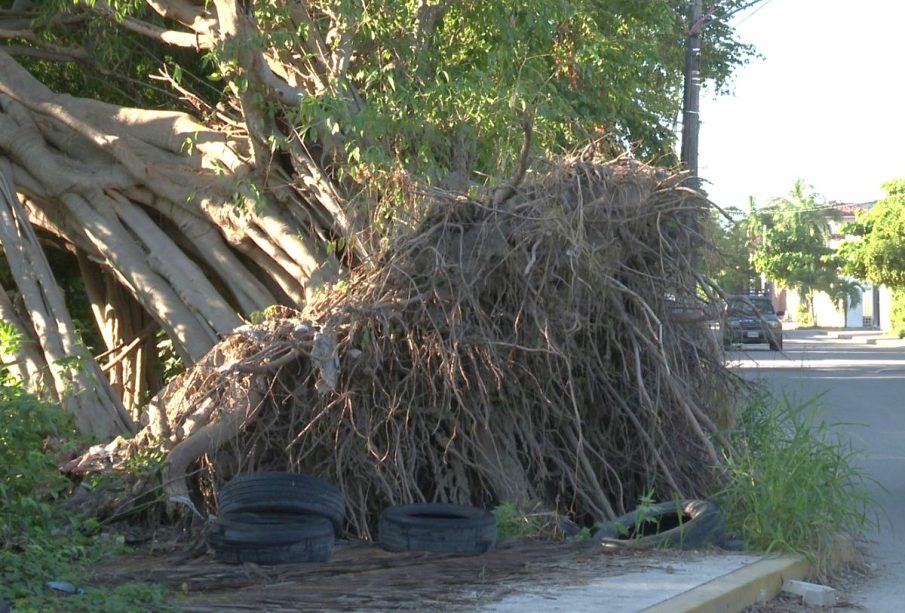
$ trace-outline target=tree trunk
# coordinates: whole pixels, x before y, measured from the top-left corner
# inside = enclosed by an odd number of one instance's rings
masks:
[[[0,318],[12,327],[20,339],[15,352],[10,352],[8,346],[0,344],[0,358],[9,369],[13,377],[22,383],[24,389],[47,400],[54,401],[60,401],[54,388],[44,385],[44,373],[48,371],[47,364],[38,346],[33,330],[21,320],[4,288],[0,287]]]
[[[107,381],[94,360],[80,343],[62,295],[32,228],[13,188],[11,166],[6,158],[0,158],[0,237],[11,271],[28,309],[57,393],[63,404],[73,415],[80,430],[100,438],[106,438],[134,431],[134,425],[119,399],[113,394]]]
[[[812,318],[812,326],[817,327],[817,323],[816,312],[814,302],[814,293],[809,291],[807,301],[808,305]]]
[[[324,167],[324,159],[336,165],[345,157],[341,134],[320,127],[314,154],[298,133],[286,138],[277,164],[269,140],[294,124],[280,120],[281,106],[294,109],[307,90],[289,86],[261,50],[243,43],[229,48],[222,67],[228,78],[245,75],[250,85],[233,100],[242,117],[219,130],[202,125],[185,113],[125,108],[99,101],[55,94],[0,49],[0,154],[8,159],[9,194],[27,204],[17,223],[46,230],[79,255],[82,273],[106,350],[103,369],[109,377],[103,396],[117,395],[118,416],[109,432],[120,432],[126,408],[136,418],[155,370],[152,343],[141,338],[150,320],[161,327],[186,365],[192,365],[253,313],[277,303],[301,307],[316,288],[337,281],[343,272],[338,259],[325,243],[343,237],[346,256],[364,258],[368,253],[357,235],[362,226],[346,214],[343,184]],[[165,1],[151,8],[195,31],[195,43],[207,47],[236,40],[248,41],[259,34],[255,20],[234,0],[216,0],[209,9]],[[308,42],[316,54],[310,68],[324,88],[337,88],[353,113],[363,102],[341,76],[349,61],[345,47],[334,49],[321,38],[313,23]],[[72,357],[75,344],[54,343],[54,332],[43,321],[34,323],[49,363]],[[311,17],[306,7],[290,7],[294,20],[309,23]],[[27,262],[22,262],[15,282],[25,291]],[[80,424],[99,436],[104,428],[79,416]],[[7,251],[20,236],[10,232],[1,239]],[[58,368],[53,369],[55,390],[64,385]],[[266,112],[262,100],[274,103],[275,112]],[[100,377],[101,369],[94,363],[90,369]],[[45,314],[53,322],[56,310]]]
[[[131,297],[112,277],[104,272],[79,250],[77,256],[80,270],[96,323],[107,351],[97,357],[114,390],[122,399],[125,407],[134,421],[139,422],[143,405],[147,400],[148,394],[158,391],[159,383],[149,380],[150,364],[158,358],[154,336],[159,327]]]

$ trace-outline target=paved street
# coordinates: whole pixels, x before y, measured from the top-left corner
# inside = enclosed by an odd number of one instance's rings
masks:
[[[869,562],[876,568],[876,576],[866,582],[851,595],[851,600],[872,612],[898,612],[905,608],[905,477],[905,348],[902,343],[866,345],[867,334],[854,333],[850,339],[833,338],[838,334],[804,331],[786,331],[784,355],[756,346],[729,353],[729,359],[749,378],[763,378],[775,391],[782,391],[794,398],[805,399],[823,393],[822,404],[830,421],[848,422],[844,429],[864,453],[863,466],[886,490],[877,488],[875,496],[882,507],[880,533],[871,535],[867,553]]]

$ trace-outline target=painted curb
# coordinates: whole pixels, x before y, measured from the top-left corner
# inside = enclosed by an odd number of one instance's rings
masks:
[[[643,613],[737,613],[752,605],[770,600],[780,592],[784,581],[805,579],[811,569],[810,564],[804,557],[796,555],[785,555],[774,557],[769,557],[710,581],[688,591],[645,609]]]

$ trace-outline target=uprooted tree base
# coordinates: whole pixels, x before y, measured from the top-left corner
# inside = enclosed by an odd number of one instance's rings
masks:
[[[351,530],[366,537],[377,513],[385,504],[416,500],[445,500],[488,505],[503,501],[542,506],[596,519],[613,518],[650,491],[661,497],[702,495],[712,486],[728,444],[719,433],[732,387],[719,350],[702,321],[687,317],[684,307],[703,304],[688,288],[701,287],[689,258],[696,237],[685,222],[707,202],[681,185],[681,179],[629,161],[606,164],[576,159],[551,167],[548,173],[497,206],[435,192],[417,230],[399,239],[380,259],[314,299],[304,311],[274,310],[263,323],[238,329],[166,388],[151,406],[145,427],[129,446],[132,452],[161,443],[168,453],[162,477],[168,499],[189,495],[211,508],[217,484],[241,471],[288,468],[323,476],[346,492]]]

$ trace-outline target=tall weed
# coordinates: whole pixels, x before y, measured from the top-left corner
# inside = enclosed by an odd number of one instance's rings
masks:
[[[839,432],[840,424],[830,423],[820,416],[819,399],[796,403],[786,397],[776,398],[758,395],[751,398],[740,416],[740,427],[734,439],[738,457],[726,458],[731,481],[718,498],[727,515],[730,533],[738,535],[750,550],[797,552],[805,555],[820,567],[839,538],[856,537],[877,525],[878,518],[869,489],[871,480],[857,464],[859,454],[848,439]]]

